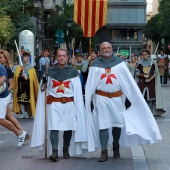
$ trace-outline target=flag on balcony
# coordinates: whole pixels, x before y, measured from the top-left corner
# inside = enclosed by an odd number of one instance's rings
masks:
[[[75,0],[74,3],[74,20],[83,30],[84,37],[93,37],[98,30],[104,25],[106,24],[107,12],[107,1],[109,0]]]

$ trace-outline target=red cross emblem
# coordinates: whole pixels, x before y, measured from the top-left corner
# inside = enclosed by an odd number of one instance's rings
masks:
[[[118,78],[114,75],[116,74],[110,74],[111,70],[111,68],[105,68],[105,74],[102,74],[101,76],[101,80],[106,77],[107,77],[106,84],[113,84],[111,78],[111,77],[116,79]]]
[[[57,90],[56,93],[59,93],[60,92],[64,94],[65,88],[70,88],[69,84],[70,84],[70,81],[63,82],[63,81],[56,81],[56,80],[52,80],[53,85],[52,88],[58,87],[58,88]],[[59,86],[59,87],[58,87]]]
[[[164,63],[164,59],[159,60],[163,63]]]

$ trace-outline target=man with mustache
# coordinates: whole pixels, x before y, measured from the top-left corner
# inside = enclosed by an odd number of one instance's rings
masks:
[[[113,54],[112,45],[107,42],[103,42],[100,46],[100,50],[101,56],[95,59],[92,63],[90,68],[86,85],[85,100],[87,115],[91,120],[91,125],[93,134],[94,144],[96,147],[101,146],[101,156],[98,161],[103,162],[107,161],[108,157],[108,151],[107,147],[108,143],[113,143],[113,158],[120,158],[119,145],[126,147],[129,147],[137,145],[156,142],[161,139],[161,136],[157,125],[153,116],[140,91],[135,81],[125,63],[122,59],[114,55]],[[128,98],[131,103],[130,107],[126,109],[125,104],[125,99]],[[91,111],[90,103],[93,98],[94,109],[95,110]],[[109,136],[113,136],[110,141]]]

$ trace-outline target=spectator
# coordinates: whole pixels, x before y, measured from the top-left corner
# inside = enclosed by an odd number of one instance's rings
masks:
[[[26,132],[25,131],[21,131],[16,128],[13,124],[14,123],[12,123],[6,119],[5,120],[7,109],[7,105],[8,105],[10,100],[10,96],[8,90],[8,76],[6,70],[2,64],[0,64],[0,86],[4,84],[5,83],[6,83],[6,87],[4,91],[0,94],[0,125],[4,126],[6,128],[15,133],[18,138],[18,142],[17,146],[20,147],[22,146],[25,140],[26,134]],[[3,56],[2,51],[0,54],[1,58]]]

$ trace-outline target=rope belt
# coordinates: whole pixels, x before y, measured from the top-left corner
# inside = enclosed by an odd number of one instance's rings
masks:
[[[74,101],[74,98],[72,97],[66,97],[58,98],[54,98],[54,97],[50,95],[48,96],[47,97],[46,103],[49,104],[51,104],[53,102],[58,102],[65,103]]]
[[[120,90],[116,92],[110,93],[97,90],[96,89],[96,94],[106,97],[110,98],[122,96],[120,95],[124,94],[120,91],[122,90]]]

